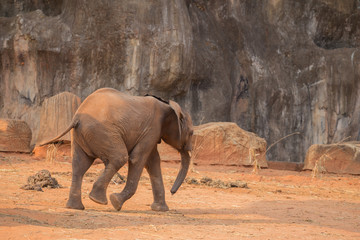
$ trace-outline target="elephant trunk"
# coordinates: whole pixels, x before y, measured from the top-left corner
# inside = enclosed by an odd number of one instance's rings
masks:
[[[187,174],[189,168],[190,162],[190,156],[188,152],[186,151],[182,151],[180,152],[181,156],[181,168],[173,185],[171,189],[171,193],[174,194],[175,194],[183,182]]]

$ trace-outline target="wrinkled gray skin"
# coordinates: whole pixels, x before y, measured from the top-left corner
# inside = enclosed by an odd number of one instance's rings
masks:
[[[168,104],[150,96],[142,97],[126,95],[114,89],[104,88],[96,91],[86,98],[75,114],[72,122],[66,131],[47,143],[54,142],[73,128],[72,155],[72,182],[67,207],[74,209],[84,209],[81,199],[81,188],[83,176],[96,158],[100,158],[105,164],[105,169],[101,175],[94,184],[89,196],[94,201],[101,204],[107,204],[106,190],[110,181],[114,175],[124,164],[128,162],[128,175],[126,185],[121,193],[114,193],[110,195],[111,203],[116,210],[120,210],[125,201],[129,199],[136,191],[144,166],[149,173],[152,186],[154,201],[150,208],[156,211],[167,211],[168,207],[165,201],[165,194],[160,165],[160,159],[157,146],[161,139],[179,151],[181,155],[181,167],[171,191],[173,195],[178,189],[186,176],[189,167],[191,146],[191,138],[193,131],[192,122],[190,116],[182,111],[179,105],[172,101]]]

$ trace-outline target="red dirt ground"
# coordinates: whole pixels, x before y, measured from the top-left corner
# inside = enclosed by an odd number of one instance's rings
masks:
[[[102,164],[92,166],[85,177],[83,184],[83,202],[86,208],[84,211],[73,210],[65,208],[71,181],[71,164],[64,162],[49,162],[24,154],[0,153],[0,239],[288,239],[360,239],[360,176],[323,174],[317,178],[312,178],[311,172],[300,172],[263,169],[257,174],[252,173],[252,169],[236,167],[210,166],[196,166],[197,173],[190,172],[189,177],[200,179],[205,176],[225,182],[239,180],[247,182],[249,188],[236,188],[224,189],[184,183],[176,194],[172,196],[169,191],[177,173],[179,164],[163,163],[162,165],[167,201],[170,211],[164,213],[151,211],[152,195],[151,186],[145,170],[136,194],[126,202],[120,212],[115,211],[111,205],[100,205],[93,202],[88,198],[93,182],[103,168]],[[36,191],[28,191],[20,189],[26,182],[28,177],[43,169],[47,169],[63,188],[57,189],[46,189],[42,192]],[[109,184],[108,194],[121,191],[124,185]],[[119,172],[126,176],[126,167]]]

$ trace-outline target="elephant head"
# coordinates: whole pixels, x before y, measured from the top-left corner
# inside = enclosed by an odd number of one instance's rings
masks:
[[[181,108],[176,102],[170,101],[169,104],[171,108],[164,121],[162,129],[162,138],[166,143],[170,145],[177,150],[178,150],[181,155],[181,167],[176,179],[171,189],[171,193],[174,194],[178,190],[185,178],[187,174],[189,168],[190,162],[190,153],[192,149],[191,140],[193,133],[193,127],[191,118],[189,114],[185,112],[183,112]]]

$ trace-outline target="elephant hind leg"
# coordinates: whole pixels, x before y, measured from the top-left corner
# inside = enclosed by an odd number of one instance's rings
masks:
[[[81,189],[83,177],[86,172],[90,167],[92,164],[94,160],[94,158],[89,157],[74,141],[72,148],[73,149],[72,156],[73,154],[72,163],[72,181],[69,196],[69,198],[66,205],[67,208],[83,210],[84,209],[84,205],[82,204],[81,197]]]
[[[152,147],[148,150],[146,145],[139,144],[132,152],[130,158],[128,162],[129,165],[128,170],[128,174],[126,184],[122,192],[120,193],[114,193],[110,195],[110,199],[113,206],[116,210],[120,211],[125,201],[132,197],[135,193],[137,189],[139,180],[143,170],[146,162],[151,152]]]
[[[106,192],[108,185],[113,177],[119,170],[127,161],[128,158],[127,153],[120,153],[116,154],[116,157],[113,157],[109,159],[105,165],[105,169],[104,170],[100,176],[94,184],[92,190],[89,195],[90,199],[97,203],[105,205],[109,202],[108,201],[106,196]]]
[[[131,152],[129,161],[128,162],[128,174],[126,184],[122,192],[120,193],[114,193],[110,195],[110,199],[113,206],[116,210],[120,211],[125,201],[132,197],[135,193],[137,189],[139,180],[143,170],[146,162],[151,154],[153,150],[156,146],[156,142],[153,142],[153,136],[149,135],[148,138],[143,138],[141,143],[140,141],[136,146]],[[153,146],[149,146],[149,143],[155,144]]]
[[[114,193],[110,195],[110,200],[114,208],[118,211],[120,211],[124,202],[130,198],[134,195],[137,189],[138,183],[144,167],[144,164],[140,164],[138,163],[134,164],[133,162],[129,161],[128,175],[125,187],[121,193]]]

